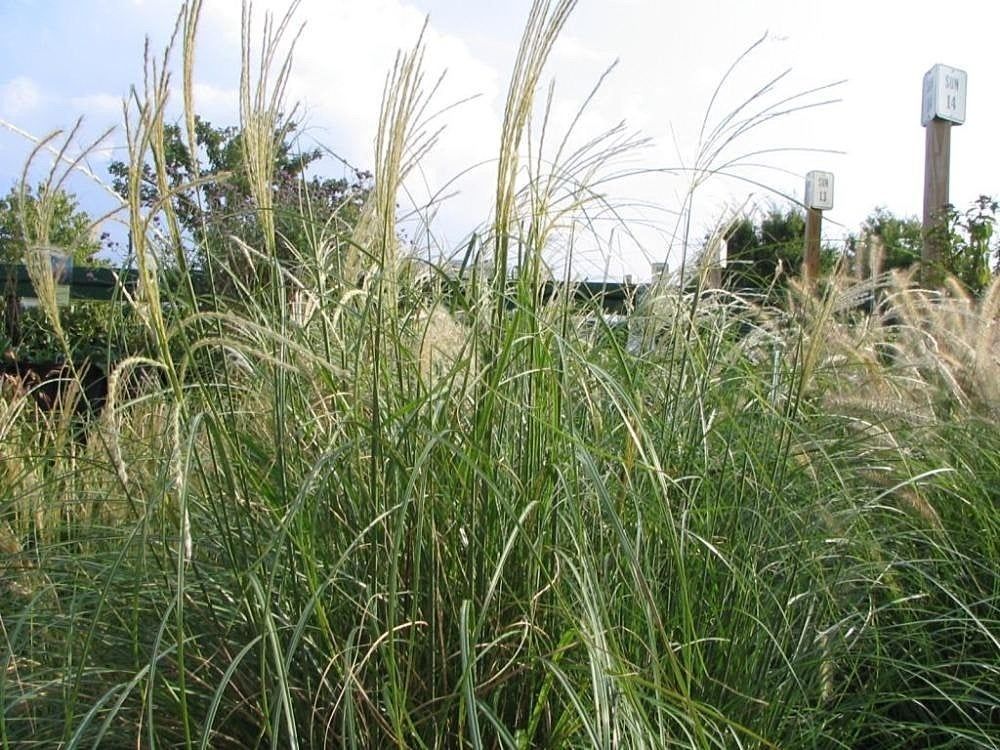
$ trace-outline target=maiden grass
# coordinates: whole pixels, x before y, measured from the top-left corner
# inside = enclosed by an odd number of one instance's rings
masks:
[[[844,366],[823,330],[845,331],[830,304],[778,324],[740,300],[660,289],[635,311],[638,347],[566,296],[544,303],[536,292],[547,216],[517,213],[550,205],[558,188],[540,174],[520,188],[518,160],[544,58],[573,3],[535,3],[508,99],[491,242],[496,275],[475,275],[462,296],[414,292],[414,267],[398,256],[393,225],[396,191],[426,139],[420,50],[400,58],[387,90],[378,143],[376,191],[355,236],[349,268],[364,270],[364,283],[331,272],[330,237],[298,250],[299,274],[280,267],[270,245],[246,250],[261,288],[235,284],[232,296],[197,307],[164,296],[155,272],[163,264],[148,215],[131,205],[143,288],[139,301],[157,355],[124,363],[114,377],[107,411],[85,445],[75,447],[57,418],[45,423],[18,393],[3,394],[2,513],[0,735],[3,747],[447,747],[826,748],[995,747],[1000,738],[997,481],[1000,477],[996,414],[928,379],[906,381],[911,363],[871,358],[859,372],[956,403],[947,419],[908,420],[887,409],[860,416],[843,405]],[[265,81],[276,70],[278,92],[288,67],[274,57],[288,19],[270,30],[260,77],[244,72],[243,118],[264,140],[282,106]],[[163,67],[153,66],[146,98],[136,97],[129,140],[135,165],[155,153],[166,91]],[[299,321],[290,318],[289,290],[304,291],[315,309]],[[268,145],[247,146],[248,170],[263,180]],[[182,17],[186,90],[196,14]],[[504,265],[516,255],[524,271],[509,292]],[[156,368],[166,376],[129,389],[135,373]]]

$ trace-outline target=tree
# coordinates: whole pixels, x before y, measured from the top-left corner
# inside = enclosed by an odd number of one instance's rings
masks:
[[[244,167],[242,132],[236,127],[216,127],[200,117],[195,117],[196,154],[192,154],[181,125],[168,125],[165,129],[165,172],[169,188],[173,194],[172,206],[190,244],[189,257],[195,266],[205,269],[219,262],[233,265],[231,261],[242,254],[231,238],[235,236],[253,248],[263,249],[263,234]],[[302,152],[296,150],[293,138],[296,126],[290,122],[274,134],[278,147],[272,188],[279,260],[286,263],[294,262],[296,249],[307,247],[312,233],[332,224],[334,233],[343,235],[356,221],[370,185],[371,174],[355,169],[352,180],[306,176],[307,168],[323,156],[319,149]],[[141,202],[152,207],[161,199],[152,165],[143,164]],[[115,191],[127,197],[129,165],[116,160],[109,167]],[[202,180],[196,189],[189,186],[197,177]]]
[[[101,237],[95,237],[91,217],[79,208],[75,197],[61,189],[47,193],[45,187],[19,189],[15,187],[5,196],[0,199],[0,264],[19,264],[24,262],[24,254],[29,244],[44,244],[55,247],[71,256],[77,265],[94,265],[93,255],[101,249]]]
[[[914,216],[902,218],[895,216],[884,207],[876,207],[863,223],[862,227],[864,235],[878,237],[881,242],[881,269],[885,271],[901,268],[907,268],[921,259],[923,242],[921,221]],[[859,251],[859,238],[851,237],[848,242],[848,255],[856,258]]]
[[[781,208],[772,206],[759,222],[750,217],[745,217],[736,223],[727,235],[727,262],[723,282],[726,287],[743,293],[768,294],[776,300],[778,292],[783,289],[788,279],[799,275],[803,259],[805,238],[805,216],[798,207]],[[836,262],[836,253],[828,248],[822,248],[820,259],[821,271],[830,271]]]
[[[991,255],[996,255],[995,272],[1000,274],[1000,243],[991,246],[999,203],[986,195],[980,195],[963,214],[953,206],[948,206],[949,232],[949,241],[945,246],[944,254],[941,260],[944,270],[954,276],[973,294],[979,294],[990,284],[991,276],[989,263]]]
[[[947,236],[942,245],[939,270],[954,277],[976,295],[990,283],[990,257],[995,256],[995,272],[1000,274],[1000,245],[994,241],[994,228],[1000,203],[985,195],[980,195],[964,213],[950,204],[945,211]],[[914,216],[902,218],[895,216],[883,207],[877,207],[863,223],[864,235],[878,237],[881,241],[882,271],[909,267],[921,260],[923,243],[922,222]],[[852,237],[849,242],[849,253],[856,256],[860,249],[858,238]]]

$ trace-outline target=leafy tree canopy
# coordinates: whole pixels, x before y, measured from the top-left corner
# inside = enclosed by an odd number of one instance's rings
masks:
[[[263,233],[244,166],[243,135],[239,127],[217,127],[201,117],[195,117],[196,154],[191,152],[185,132],[179,124],[165,127],[165,164],[161,165],[174,198],[172,205],[179,222],[191,241],[190,257],[196,266],[205,268],[215,261],[228,261],[240,254],[231,239],[235,236],[252,247],[263,248]],[[274,134],[277,146],[273,185],[273,205],[279,257],[286,262],[293,260],[297,251],[309,247],[322,230],[329,236],[343,236],[356,221],[370,185],[371,174],[355,169],[351,179],[336,179],[307,175],[307,168],[322,158],[321,150],[298,151],[294,139],[296,124],[289,122]],[[145,163],[142,175],[141,200],[145,206],[154,206],[160,199],[154,167]],[[129,165],[117,160],[109,166],[115,191],[127,197]],[[200,178],[198,188],[189,185]]]
[[[884,207],[876,207],[863,223],[862,228],[865,234],[880,238],[882,247],[882,270],[888,270],[908,267],[921,259],[923,242],[921,220],[914,216],[906,217],[896,217]],[[849,253],[857,254],[857,240],[853,237],[849,244]]]
[[[23,264],[25,251],[29,244],[50,245],[71,256],[77,265],[95,265],[94,255],[101,249],[101,238],[94,235],[92,218],[79,208],[75,197],[69,193],[59,189],[47,191],[44,187],[20,189],[14,186],[8,194],[0,198],[0,264]]]
[[[979,293],[991,282],[990,261],[994,263],[993,273],[1000,273],[1000,246],[994,233],[999,203],[989,196],[981,194],[964,212],[953,206],[948,206],[945,215],[946,241],[941,244],[940,270],[956,278],[972,293]],[[868,216],[863,225],[864,235],[878,237],[881,241],[881,269],[885,271],[900,268],[906,268],[921,260],[923,243],[922,221],[915,216],[897,217],[883,207],[878,207]],[[860,238],[850,238],[848,254],[856,257],[860,250]]]
[[[994,259],[994,273],[1000,273],[1000,245],[994,238],[997,213],[1000,204],[990,196],[980,195],[965,212],[961,212],[952,205],[948,210],[949,241],[946,245],[942,262],[945,270],[960,280],[973,294],[980,294],[991,282],[990,259]]]
[[[805,232],[805,216],[799,208],[794,206],[783,209],[774,205],[758,220],[748,216],[739,220],[727,234],[727,263],[724,275],[724,286],[744,293],[767,294],[782,290],[788,278],[799,275],[804,254]],[[821,248],[820,269],[827,272],[835,265],[837,254],[831,248]]]

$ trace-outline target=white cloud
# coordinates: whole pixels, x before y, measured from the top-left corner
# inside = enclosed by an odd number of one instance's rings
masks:
[[[6,117],[19,117],[30,113],[36,109],[42,101],[42,95],[36,83],[31,79],[25,76],[18,76],[0,86],[0,114]]]
[[[107,93],[97,93],[88,95],[73,97],[69,99],[69,104],[74,113],[90,117],[95,117],[120,119],[123,108],[123,97]]]
[[[192,94],[195,110],[210,121],[222,124],[230,124],[235,122],[238,117],[238,90],[232,87],[218,86],[202,82],[195,82],[192,87]],[[175,102],[181,102],[181,96],[178,91]]]
[[[598,63],[606,66],[613,62],[616,56],[601,49],[588,44],[576,35],[564,33],[557,39],[552,52],[553,58],[561,62],[574,63]]]

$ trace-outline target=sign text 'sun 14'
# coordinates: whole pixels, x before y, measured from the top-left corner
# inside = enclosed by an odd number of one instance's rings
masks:
[[[959,125],[966,120],[966,107],[967,75],[965,71],[938,63],[926,72],[923,81],[922,116],[921,121],[923,126],[927,126],[932,120],[937,119]]]

